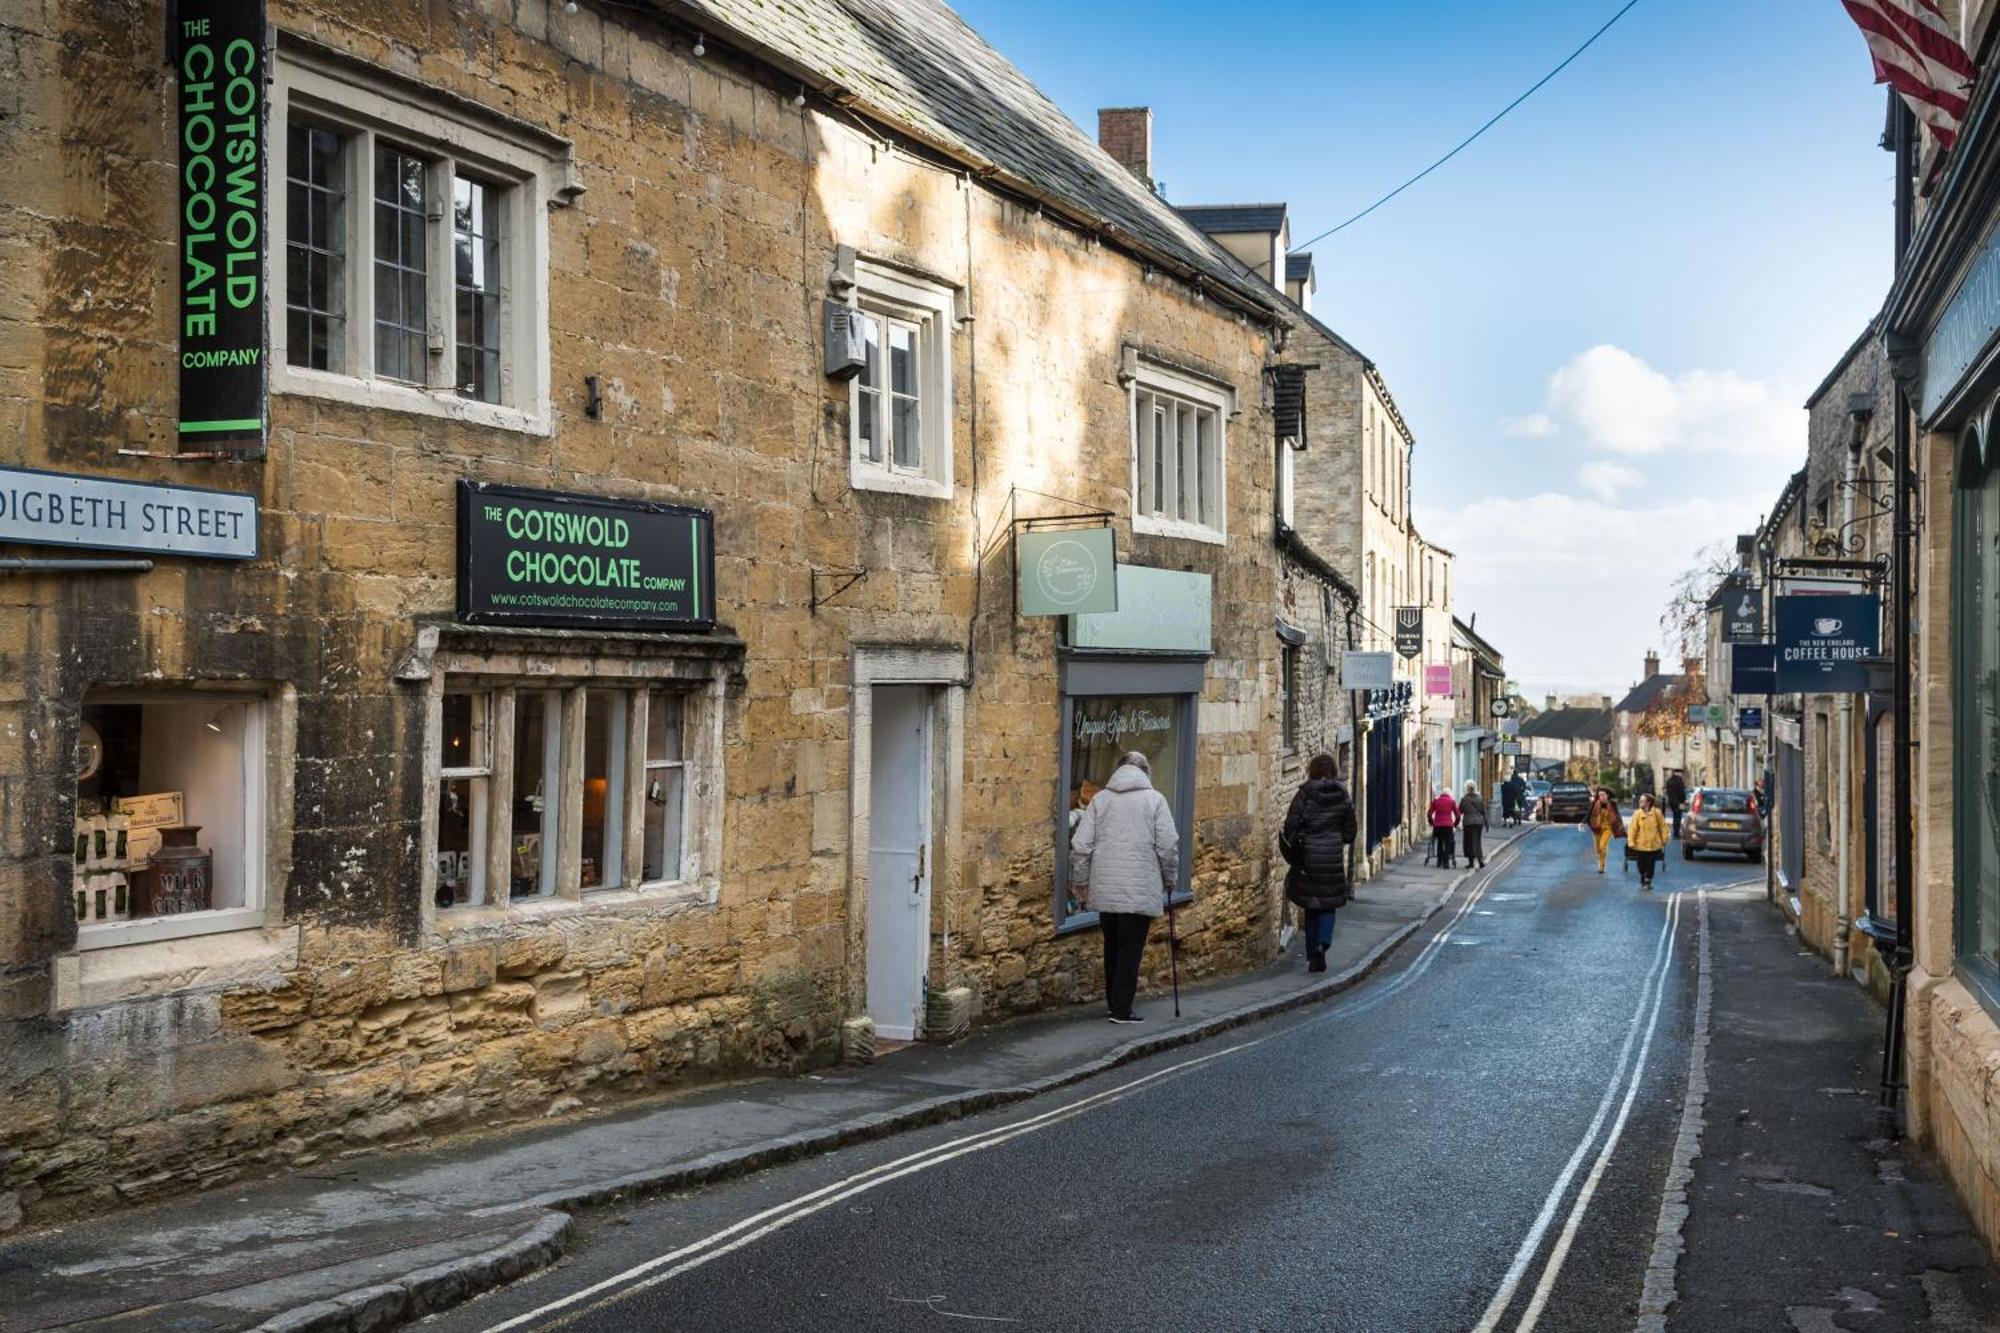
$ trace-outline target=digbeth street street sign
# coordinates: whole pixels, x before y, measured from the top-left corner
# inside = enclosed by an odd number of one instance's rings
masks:
[[[1406,658],[1416,658],[1423,653],[1423,624],[1424,612],[1422,607],[1405,607],[1396,609],[1395,646],[1397,652]]]
[[[1392,654],[1387,652],[1350,651],[1343,652],[1342,667],[1342,688],[1348,691],[1390,689],[1394,683]]]
[[[709,510],[659,503],[555,492],[461,480],[458,488],[458,615],[462,623],[659,630],[707,630],[715,618],[713,520]]]
[[[1800,595],[1779,597],[1776,602],[1777,690],[1783,693],[1866,693],[1869,688],[1868,661],[1880,652],[1880,608],[1874,594],[1845,595]]]
[[[1118,608],[1114,531],[1108,527],[1022,531],[1018,536],[1020,610],[1023,615],[1036,616],[1115,612]]]
[[[0,468],[0,542],[222,559],[252,560],[258,553],[258,505],[253,494],[13,468]]]
[[[184,449],[206,451],[234,442],[260,453],[265,433],[267,335],[265,190],[266,44],[264,0],[183,0],[170,11],[173,54],[178,74],[180,163],[178,197],[180,219],[178,356],[179,360],[178,432]]]

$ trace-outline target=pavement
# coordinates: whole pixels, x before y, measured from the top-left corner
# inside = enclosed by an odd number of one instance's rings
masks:
[[[912,1046],[871,1064],[796,1078],[747,1081],[528,1130],[347,1158],[305,1171],[9,1239],[0,1245],[0,1333],[62,1328],[206,1333],[248,1329],[365,1333],[442,1311],[551,1265],[570,1248],[582,1210],[689,1190],[1061,1092],[1088,1079],[1344,993],[1380,966],[1445,905],[1469,872],[1426,867],[1414,852],[1393,862],[1341,914],[1325,977],[1304,974],[1295,941],[1287,957],[1257,972],[1184,989],[1178,1020],[1161,996],[1141,997],[1148,1024],[1137,1030],[1106,1023],[1096,1005],[983,1028],[953,1047]],[[1516,830],[1490,831],[1488,859],[1503,862]]]

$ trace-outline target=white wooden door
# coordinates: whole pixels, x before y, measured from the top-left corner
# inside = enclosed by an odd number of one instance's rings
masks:
[[[905,1040],[917,1037],[921,1026],[929,908],[931,803],[930,720],[932,691],[927,687],[877,686],[872,694],[867,965],[867,1009],[880,1037]]]

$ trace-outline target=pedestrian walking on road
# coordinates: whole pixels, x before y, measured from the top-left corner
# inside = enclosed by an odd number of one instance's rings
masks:
[[[1503,822],[1509,826],[1517,826],[1521,821],[1526,790],[1526,780],[1517,772],[1509,777],[1502,785],[1501,792],[1503,808]]]
[[[1433,833],[1435,863],[1441,868],[1451,868],[1454,856],[1454,831],[1458,818],[1458,805],[1445,787],[1438,786],[1428,810],[1428,817]]]
[[[1677,841],[1681,836],[1683,811],[1686,799],[1686,783],[1684,775],[1678,770],[1672,770],[1666,780],[1665,789],[1667,807],[1672,820],[1672,837]]]
[[[1337,764],[1332,755],[1322,753],[1309,762],[1307,779],[1296,792],[1280,833],[1279,849],[1289,868],[1285,882],[1286,897],[1302,909],[1306,952],[1311,973],[1326,972],[1326,955],[1333,937],[1336,909],[1349,902],[1348,849],[1357,836],[1357,818],[1349,792],[1336,776]]]
[[[1625,837],[1625,829],[1616,804],[1605,787],[1598,787],[1593,796],[1586,823],[1594,838],[1599,874],[1604,873],[1607,862],[1609,846],[1614,837]]]
[[[1092,798],[1076,828],[1071,845],[1072,891],[1088,909],[1098,914],[1103,945],[1106,997],[1112,1023],[1135,1023],[1142,1020],[1132,1010],[1150,921],[1160,915],[1177,879],[1179,860],[1178,834],[1167,800],[1150,785],[1150,762],[1143,753],[1127,752],[1105,786]]]
[[[1487,807],[1476,782],[1468,781],[1458,803],[1459,819],[1463,837],[1462,848],[1468,867],[1483,867],[1485,863],[1483,853],[1483,835],[1488,822]]]
[[[1635,814],[1628,830],[1627,845],[1633,859],[1639,867],[1641,890],[1652,890],[1655,872],[1662,861],[1668,838],[1667,823],[1652,794],[1648,792],[1640,796]]]

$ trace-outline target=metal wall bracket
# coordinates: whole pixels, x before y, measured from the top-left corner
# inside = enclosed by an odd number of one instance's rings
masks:
[[[821,606],[827,605],[857,583],[866,578],[869,571],[864,568],[839,568],[823,570],[816,567],[810,570],[811,592],[809,611],[814,615]],[[820,590],[823,582],[829,586],[824,594]]]

